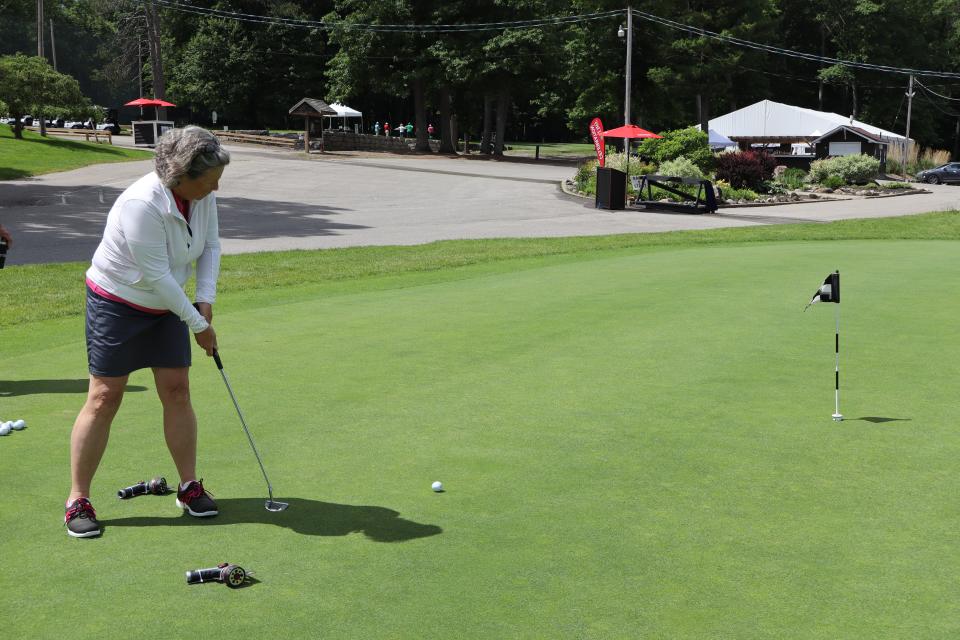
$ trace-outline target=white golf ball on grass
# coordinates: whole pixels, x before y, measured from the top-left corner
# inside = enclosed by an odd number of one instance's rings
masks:
[[[4,436],[9,435],[11,430],[11,426],[10,422],[5,422],[0,425],[0,436]]]
[[[21,419],[10,422],[12,430],[23,430],[26,426],[25,420]]]
[[[432,483],[431,487],[434,492],[442,492],[444,491],[442,482],[438,481],[436,481]]]

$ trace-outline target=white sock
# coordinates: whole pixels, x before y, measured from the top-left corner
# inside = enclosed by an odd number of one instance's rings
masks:
[[[181,483],[179,487],[180,491],[183,491],[190,483],[196,481],[194,480],[187,480],[189,481],[181,482]]]

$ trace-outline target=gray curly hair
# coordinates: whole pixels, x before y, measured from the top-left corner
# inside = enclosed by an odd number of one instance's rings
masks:
[[[212,133],[198,126],[188,126],[180,129],[171,128],[158,139],[155,148],[155,170],[164,186],[171,188],[177,186],[183,176],[196,178],[207,171],[230,163],[230,154],[222,148],[219,141]]]

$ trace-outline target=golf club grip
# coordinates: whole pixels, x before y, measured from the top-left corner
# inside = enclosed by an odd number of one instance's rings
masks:
[[[215,348],[213,351],[213,357],[217,366],[219,370],[223,371],[223,365],[218,352]]]

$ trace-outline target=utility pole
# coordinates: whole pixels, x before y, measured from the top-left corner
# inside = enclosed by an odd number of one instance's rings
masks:
[[[906,163],[907,158],[906,157],[910,144],[910,131],[912,107],[912,99],[915,94],[913,87],[914,77],[912,73],[909,77],[909,83],[906,95],[908,99],[908,107],[907,111],[905,137],[904,162]]]
[[[44,57],[44,39],[43,0],[37,0],[37,57]],[[39,127],[41,136],[46,136],[45,117],[41,108],[36,117],[39,117]]]
[[[909,139],[910,135],[912,104],[912,99],[915,94],[913,87],[914,77],[911,73],[909,77],[909,83],[906,95],[908,99],[908,106],[906,120],[906,126],[905,137]]]
[[[160,30],[160,19],[152,0],[144,0],[143,5],[145,13],[147,34],[152,70],[152,81],[153,97],[162,100],[165,96],[165,83],[162,60]],[[156,107],[157,119],[166,120],[166,107]]]
[[[57,70],[57,61],[55,43],[53,23],[52,17],[50,20],[49,18],[51,47],[53,67],[56,72]]]
[[[143,74],[142,47],[142,36],[138,36],[138,70],[139,92],[138,97],[144,97]],[[141,121],[143,118],[143,107],[141,104],[140,109],[140,113]]]
[[[43,22],[44,24],[43,16],[43,0],[37,0],[36,4],[37,36],[37,57],[44,57],[44,35]]]
[[[630,122],[631,102],[632,73],[632,9],[629,5],[627,9],[626,52],[626,78],[625,97],[624,124],[629,126]]]

